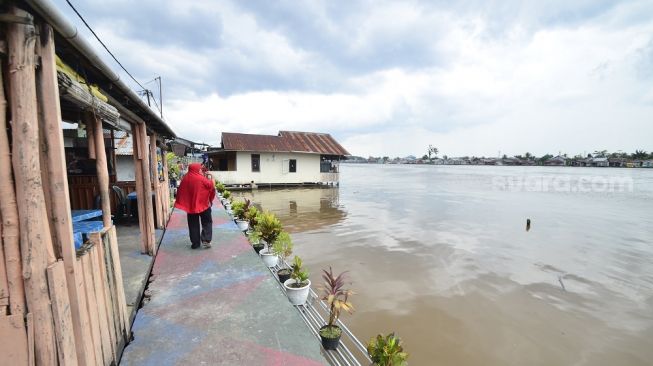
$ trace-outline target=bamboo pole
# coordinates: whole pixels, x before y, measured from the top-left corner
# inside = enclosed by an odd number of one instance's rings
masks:
[[[143,170],[141,166],[142,162],[137,153],[140,149],[140,132],[137,124],[131,124],[132,129],[133,151],[134,149],[133,155],[135,174],[135,180],[137,200],[138,219],[140,232],[141,248],[141,253],[144,254],[148,253],[148,244],[149,237],[146,232],[146,228],[145,224],[146,216],[143,203],[145,201],[140,198],[145,196],[142,174]]]
[[[53,316],[47,289],[46,267],[55,261],[49,227],[40,172],[38,144],[39,139],[37,103],[35,83],[35,63],[34,46],[37,38],[32,25],[10,23],[8,27],[9,69],[12,120],[13,154],[13,165],[17,183],[16,192],[19,213],[21,250],[23,263],[23,274],[27,305],[34,319],[34,353],[36,363],[40,365],[53,365],[57,363],[57,357],[53,325]],[[27,13],[14,7],[12,13],[19,16],[27,16]]]
[[[146,213],[146,222],[145,220],[146,231],[148,235],[148,252],[151,256],[155,254],[155,237],[153,213],[152,190],[152,186],[150,174],[150,162],[147,146],[147,134],[145,125],[139,125],[141,149],[143,153],[142,165],[143,173],[144,197],[139,197],[138,200],[143,200],[144,210]]]
[[[49,179],[50,183],[49,188],[52,204],[50,215],[51,225],[55,239],[54,244],[55,252],[63,259],[73,327],[77,349],[77,359],[80,364],[92,365],[91,359],[85,355],[87,351],[83,345],[84,333],[83,324],[88,323],[87,317],[87,312],[83,311],[85,305],[78,292],[76,284],[80,281],[76,278],[81,275],[75,271],[76,265],[76,252],[74,245],[71,217],[70,201],[63,138],[63,132],[60,125],[61,117],[57,79],[55,48],[52,28],[47,24],[42,24],[42,32],[40,52],[41,60],[41,71],[39,100],[42,112],[41,128],[44,132],[45,141],[48,147],[47,162]]]
[[[87,113],[85,116],[89,124],[94,124],[94,132],[96,152],[96,168],[98,179],[98,187],[101,199],[102,214],[104,227],[106,230],[112,225],[111,218],[111,206],[109,190],[109,180],[107,160],[104,139],[104,134],[101,119],[93,114]]]
[[[20,252],[19,235],[19,226],[18,211],[14,186],[14,179],[12,175],[11,157],[7,132],[6,110],[7,104],[4,91],[3,70],[0,70],[0,198],[0,215],[2,218],[4,251],[6,267],[8,288],[10,300],[10,310],[11,314],[24,316],[25,312],[25,299],[24,284],[22,278],[22,265]]]

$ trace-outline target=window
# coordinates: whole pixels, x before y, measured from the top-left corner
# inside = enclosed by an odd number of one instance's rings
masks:
[[[251,154],[251,162],[252,172],[260,172],[260,155],[258,154]]]
[[[289,162],[289,172],[292,173],[296,173],[297,166],[296,159],[290,159]]]

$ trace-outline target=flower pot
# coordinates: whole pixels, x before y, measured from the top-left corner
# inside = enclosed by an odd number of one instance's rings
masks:
[[[257,243],[252,245],[257,254],[258,253],[262,250],[264,249],[265,245],[261,243]]]
[[[291,274],[291,270],[286,268],[279,270],[277,273],[279,280],[282,284],[286,281],[290,279]]]
[[[307,279],[307,283],[305,286],[298,288],[290,286],[296,283],[296,279],[289,279],[284,282],[284,286],[288,297],[290,302],[294,305],[305,305],[309,292],[311,282]]]
[[[277,265],[278,261],[278,257],[276,254],[270,253],[269,254],[268,249],[264,249],[259,252],[260,255],[263,261],[266,265],[268,267],[273,267]]]
[[[325,337],[322,335],[323,331],[323,329],[327,329],[328,325],[324,325],[326,326],[321,327],[319,332],[320,334],[322,345],[325,350],[334,350],[338,347],[341,334],[341,329],[337,326],[333,326],[333,328],[337,328],[338,332],[338,334],[336,338],[329,338]]]
[[[249,222],[246,220],[244,220],[236,219],[236,223],[238,227],[241,231],[247,231],[249,227]]]

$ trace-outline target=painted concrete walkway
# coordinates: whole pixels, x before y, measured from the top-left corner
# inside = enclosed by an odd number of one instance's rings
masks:
[[[304,322],[279,288],[275,280],[220,204],[216,202],[213,209],[213,248],[191,250],[185,213],[176,209],[172,214],[153,267],[154,280],[149,286],[152,299],[139,310],[132,328],[134,339],[126,348],[121,361],[121,365],[150,365],[154,366],[187,365],[322,365],[327,363],[320,352],[319,342],[310,333]]]

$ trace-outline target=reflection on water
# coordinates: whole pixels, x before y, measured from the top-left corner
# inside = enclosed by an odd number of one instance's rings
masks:
[[[276,213],[293,236],[296,254],[301,255],[312,273],[312,282],[320,284],[319,269],[332,265],[336,271],[350,270],[356,295],[353,299],[358,312],[344,318],[364,341],[378,332],[397,331],[404,340],[414,365],[651,365],[653,354],[653,170],[531,167],[363,166],[342,166],[340,189],[259,190],[251,193],[254,202]],[[633,192],[541,192],[496,190],[496,176],[533,176],[554,177],[561,174],[566,176],[585,175],[625,178],[633,180]],[[532,220],[530,232],[524,229],[527,217]]]

